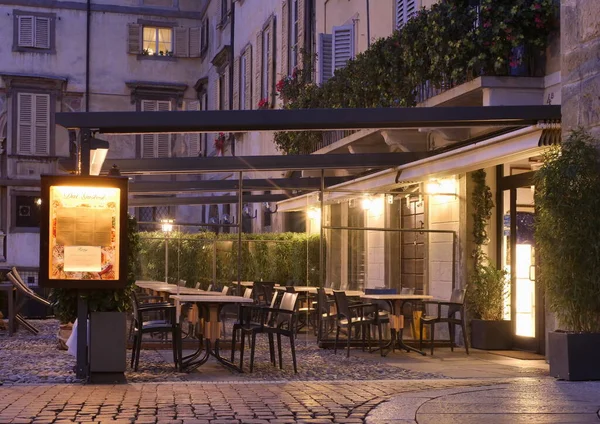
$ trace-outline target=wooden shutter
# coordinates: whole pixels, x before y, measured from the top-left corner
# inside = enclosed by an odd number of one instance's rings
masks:
[[[155,157],[162,158],[171,157],[171,134],[166,133],[161,133],[157,135],[157,156]],[[170,111],[171,109],[171,101],[157,101],[157,110],[161,112]]]
[[[230,81],[229,75],[230,75],[230,65],[226,66],[223,73],[224,75],[223,82],[224,80],[223,95],[223,110],[229,110],[230,103],[229,99]]]
[[[232,109],[237,110],[235,109],[240,109],[240,57],[238,57],[234,60],[233,77],[233,104]]]
[[[319,80],[320,84],[326,83],[332,75],[332,71],[333,67],[332,62],[332,34],[324,34],[319,34],[318,55],[317,57],[319,62]]]
[[[18,16],[18,47],[34,47],[34,28],[35,22],[34,17],[30,16]]]
[[[156,157],[155,148],[156,146],[157,134],[141,134],[141,158],[152,158]],[[153,112],[157,110],[157,102],[150,100],[141,100],[141,110],[144,111]]]
[[[188,136],[189,143],[188,148],[188,156],[192,157],[196,157],[200,155],[201,151],[201,133],[189,133]],[[186,110],[191,111],[200,111],[200,101],[196,100],[194,101],[189,101],[186,106]]]
[[[47,155],[51,152],[49,148],[50,142],[50,95],[46,94],[37,94],[34,96],[35,102],[35,108],[34,133],[35,155]]]
[[[26,93],[18,93],[18,118],[17,141],[17,154],[33,154],[33,141],[34,103],[34,95]]]
[[[276,27],[275,16],[273,16],[270,21],[269,40],[268,39],[269,46],[269,50],[267,58],[268,70],[268,85],[267,90],[269,106],[273,107],[275,103],[275,80],[276,58],[275,52],[276,46]]]
[[[128,54],[142,54],[142,26],[138,24],[128,24]]]
[[[298,31],[297,38],[298,36],[297,51],[297,66],[300,70],[303,66],[302,54],[305,47],[305,27],[306,13],[305,0],[298,0]]]
[[[220,101],[221,80],[219,74],[218,73],[216,76],[214,88],[214,95],[215,103],[214,110],[220,110],[221,106]]]
[[[262,75],[262,52],[263,34],[260,30],[258,34],[257,34],[255,62],[255,70],[254,93],[254,98],[253,105],[254,103],[254,108],[258,108],[258,104],[261,99]]]
[[[332,63],[332,74],[337,69],[345,67],[348,61],[354,57],[354,29],[353,25],[343,25],[345,26],[334,27],[332,37],[332,50],[333,54]]]
[[[251,91],[252,85],[252,47],[250,44],[246,49],[244,53],[246,55],[245,74],[245,87],[242,88],[245,90],[245,102],[244,109],[248,110],[252,110],[252,89]]]
[[[405,0],[406,4],[406,11],[405,15],[406,17],[406,21],[407,21],[413,17],[414,17],[417,11],[417,9],[416,0]]]
[[[200,57],[201,53],[201,29],[199,26],[194,28],[189,28],[189,57]]]
[[[396,29],[400,29],[405,23],[415,15],[417,11],[417,7],[416,0],[396,0],[396,9],[395,13],[396,19]]]
[[[35,47],[42,49],[50,49],[50,19],[43,17],[35,17]]]
[[[281,23],[282,30],[281,33],[281,76],[284,77],[290,75],[289,62],[289,53],[290,29],[290,25],[293,25],[293,22],[290,22],[290,0],[284,0],[282,4]]]
[[[187,28],[178,27],[173,29],[174,45],[174,57],[189,57],[189,33]]]

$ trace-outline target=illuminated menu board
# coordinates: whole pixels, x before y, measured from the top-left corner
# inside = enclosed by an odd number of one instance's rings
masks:
[[[112,288],[124,286],[126,280],[127,206],[127,179],[108,177],[58,177],[42,176],[42,216],[40,266],[40,286],[52,287],[95,288]]]

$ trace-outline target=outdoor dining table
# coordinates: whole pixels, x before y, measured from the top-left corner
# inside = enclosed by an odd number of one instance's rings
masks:
[[[204,329],[203,333],[204,337],[200,337],[198,349],[190,355],[184,357],[182,353],[182,344],[178,342],[178,362],[181,371],[190,371],[197,368],[206,363],[211,355],[220,362],[227,366],[240,372],[243,372],[240,368],[220,355],[219,351],[219,347],[221,324],[219,319],[221,307],[230,304],[253,303],[253,299],[236,296],[224,296],[218,293],[218,296],[206,295],[172,295],[169,297],[175,301],[177,326],[180,326],[181,305],[184,303],[194,303],[200,308],[205,308],[208,310],[207,319],[204,323]],[[204,353],[201,352],[204,346]]]
[[[162,282],[140,281],[136,281],[136,286],[148,291],[160,294],[175,295],[179,294],[188,295],[199,295],[218,296],[222,294],[221,292],[211,292],[193,288],[183,286],[179,286],[175,284],[170,284]]]
[[[414,301],[431,299],[434,297],[430,295],[404,294],[363,294],[360,298],[368,300],[377,300],[389,302],[391,309],[390,322],[391,334],[391,338],[389,346],[395,346],[396,344],[402,349],[409,351],[413,351],[425,356],[425,352],[411,347],[405,344],[402,339],[402,336],[398,336],[404,328],[404,323],[403,306],[406,301]]]
[[[304,293],[317,294],[317,287],[307,286],[293,286],[294,290],[299,293]],[[351,297],[360,297],[364,295],[364,292],[359,290],[338,290],[345,292],[346,296]],[[324,288],[327,295],[332,295],[335,289],[328,288]],[[279,286],[277,287],[273,287],[277,290],[281,290],[284,291],[288,289],[284,286]]]

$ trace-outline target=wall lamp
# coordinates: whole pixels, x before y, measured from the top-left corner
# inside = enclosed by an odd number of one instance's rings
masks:
[[[90,140],[90,175],[99,175],[103,164],[106,158],[109,148],[109,143],[108,141],[92,137]]]
[[[272,211],[270,202],[263,202],[263,208],[264,212],[271,214],[272,214],[276,213],[278,209],[278,206],[279,205],[275,204],[275,209],[273,210]]]
[[[252,216],[251,209],[251,208],[249,204],[244,204],[242,214],[243,212],[243,217],[247,218],[256,219],[257,217],[257,212],[258,211],[254,210],[254,214]]]

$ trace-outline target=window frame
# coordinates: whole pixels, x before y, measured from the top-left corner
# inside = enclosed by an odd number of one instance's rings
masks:
[[[142,56],[161,57],[174,57],[174,27],[169,25],[156,25],[156,23],[142,23],[142,35],[141,40]],[[159,46],[159,29],[166,29],[170,30],[171,34],[171,50],[167,50],[164,55],[160,55],[158,50]],[[145,53],[149,49],[145,49],[144,46],[146,42],[144,35],[144,31],[148,28],[151,28],[155,30],[155,39],[154,41],[156,49],[153,54]]]
[[[48,54],[56,54],[56,13],[48,13],[29,11],[17,10],[13,10],[13,41],[12,52],[26,52]],[[32,17],[35,23],[36,18],[45,18],[49,20],[48,37],[48,48],[43,48],[32,46],[19,46],[19,17]],[[35,29],[35,24],[32,35],[34,41],[36,37]]]
[[[201,57],[205,56],[209,49],[209,45],[210,29],[209,20],[208,18],[204,18],[201,23],[201,42],[200,51]]]
[[[170,96],[158,95],[145,95],[141,96],[136,99],[136,111],[142,111],[142,101],[166,102],[170,102],[170,110],[172,111],[177,110],[179,102],[175,95]],[[143,135],[138,134],[136,137],[136,159],[143,159]],[[172,157],[173,141],[173,135],[169,132],[169,156],[167,157]],[[156,136],[159,134],[157,133],[151,133],[151,135]],[[157,155],[152,158],[162,158]],[[158,141],[156,138],[156,144]]]
[[[219,29],[223,29],[229,22],[230,21],[230,17],[231,7],[230,0],[221,0],[220,9],[220,17],[218,27]]]
[[[260,100],[266,99],[270,104],[269,93],[269,85],[272,81],[269,81],[269,67],[268,60],[271,46],[270,39],[271,32],[269,24],[265,29],[264,28],[262,34],[261,61],[261,79]]]
[[[239,67],[239,110],[246,110],[246,100],[247,100],[245,87],[248,80],[248,76],[246,73],[246,67],[249,59],[247,54],[245,52],[240,56]]]
[[[17,197],[26,197],[41,198],[41,191],[10,190],[10,233],[40,233],[40,226],[35,227],[23,226],[17,226]],[[41,219],[41,213],[40,215],[40,221]]]

